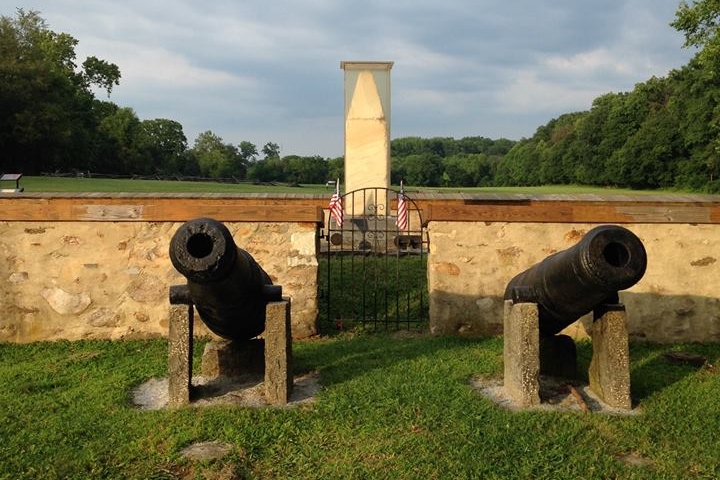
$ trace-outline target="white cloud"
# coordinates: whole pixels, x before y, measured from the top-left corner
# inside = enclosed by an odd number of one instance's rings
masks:
[[[203,130],[214,130],[227,141],[282,142],[284,153],[342,155],[342,73],[339,67],[340,60],[382,60],[395,62],[392,72],[392,132],[411,135],[477,135],[513,138],[529,135],[540,125],[565,112],[590,108],[593,98],[610,91],[625,91],[654,75],[663,76],[686,63],[693,52],[681,49],[682,36],[669,27],[679,0],[595,0],[554,2],[483,0],[363,0],[245,1],[148,0],[35,0],[27,9],[39,10],[52,30],[72,34],[79,42],[77,50],[79,63],[89,54],[116,64],[122,72],[121,85],[114,89],[111,101],[134,109],[141,118],[172,118],[182,123],[189,139]],[[1,13],[14,16],[15,6],[0,0]]]
[[[173,88],[203,86],[213,88],[223,86],[230,86],[240,88],[256,88],[256,79],[234,75],[222,70],[205,68],[193,64],[191,59],[161,47],[150,47],[122,42],[108,41],[90,38],[88,43],[105,53],[105,59],[112,58],[111,62],[120,65],[123,82],[127,82],[133,85],[158,85],[169,86]]]
[[[560,83],[541,79],[532,71],[526,70],[517,72],[507,85],[499,89],[496,99],[495,111],[505,113],[524,114],[532,114],[542,112],[571,112],[590,108],[593,98],[599,95],[598,89],[591,86],[574,85],[570,89],[566,83]]]
[[[599,72],[611,72],[622,75],[632,75],[636,69],[633,62],[628,58],[620,58],[616,55],[613,55],[605,46],[591,51],[583,52],[568,56],[549,55],[541,59],[541,67],[551,69],[555,74],[575,77],[591,77],[595,75]]]

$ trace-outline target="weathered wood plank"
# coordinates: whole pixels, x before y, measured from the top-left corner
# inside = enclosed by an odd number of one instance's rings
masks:
[[[323,222],[323,209],[327,208],[328,198],[316,195],[300,196],[262,196],[178,195],[83,194],[71,195],[33,194],[29,195],[0,195],[0,221],[184,221],[203,216],[213,217],[225,221],[308,222]],[[422,212],[424,221],[460,221],[594,223],[720,223],[720,196],[698,197],[666,196],[662,197],[628,196],[608,198],[587,196],[566,198],[559,195],[531,198],[526,196],[497,194],[480,198],[467,195],[448,197],[419,198],[414,202]],[[396,208],[393,200],[390,208]]]
[[[683,204],[651,203],[621,203],[617,204],[601,202],[596,203],[578,202],[533,201],[519,205],[505,205],[491,204],[485,205],[439,204],[418,202],[425,213],[424,221],[480,221],[586,223],[720,223],[720,205],[699,205],[692,203]]]
[[[131,199],[126,197],[116,199],[100,198],[50,198],[46,199],[28,198],[0,198],[0,220],[9,221],[184,221],[203,216],[213,217],[226,221],[308,222],[322,222],[322,209],[319,205],[287,204],[280,203],[271,205],[253,204],[246,204],[236,201],[205,199],[195,199],[191,200],[160,198],[145,198]]]

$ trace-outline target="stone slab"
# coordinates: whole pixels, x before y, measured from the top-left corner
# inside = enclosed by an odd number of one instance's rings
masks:
[[[264,374],[264,340],[259,338],[242,341],[212,340],[206,344],[203,353],[201,365],[201,372],[203,377],[210,379],[222,376],[229,377],[234,377],[246,374]]]
[[[265,342],[265,393],[267,402],[274,405],[285,405],[289,400],[293,386],[292,359],[292,340],[290,310],[290,298],[285,298],[281,301],[268,303],[266,310],[266,327],[263,335]]]
[[[168,345],[168,407],[180,407],[190,403],[193,341],[193,305],[170,305],[169,314]]]
[[[596,312],[591,331],[593,353],[588,373],[590,388],[608,405],[619,408],[631,409],[629,343],[628,339],[627,318],[624,306],[620,305],[607,306],[601,311]]]
[[[521,303],[513,304],[510,299],[504,302],[504,346],[503,350],[504,364],[504,391],[519,405],[525,407],[540,405],[539,384],[540,359],[539,350],[539,320],[537,303]]]

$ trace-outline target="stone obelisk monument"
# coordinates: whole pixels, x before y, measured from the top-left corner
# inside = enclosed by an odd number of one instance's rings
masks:
[[[345,111],[345,192],[368,188],[390,188],[390,71],[394,62],[375,62],[343,61],[340,66],[344,71]],[[366,206],[373,205],[379,207],[388,208],[385,190],[377,190],[377,199],[372,195],[365,195],[354,200],[348,197],[344,207],[348,215],[362,215],[366,213]]]

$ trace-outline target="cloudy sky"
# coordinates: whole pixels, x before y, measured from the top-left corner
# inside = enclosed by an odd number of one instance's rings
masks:
[[[39,11],[52,31],[69,33],[78,40],[78,64],[90,54],[118,65],[123,77],[109,99],[121,106],[133,108],[140,119],[167,118],[181,123],[191,146],[199,133],[210,129],[228,143],[253,142],[260,150],[269,140],[280,145],[282,154],[340,156],[343,152],[343,73],[340,61],[393,61],[391,137],[476,136],[517,139],[532,136],[537,127],[565,112],[589,109],[594,98],[606,92],[631,91],[635,84],[685,65],[694,52],[682,48],[683,37],[670,26],[680,0],[351,0],[310,0],[296,1],[258,0],[21,0],[0,0],[0,14],[14,17],[16,8]]]

